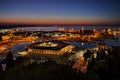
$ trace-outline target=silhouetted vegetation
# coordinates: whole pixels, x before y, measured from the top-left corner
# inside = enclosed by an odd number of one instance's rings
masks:
[[[13,58],[13,54],[10,52],[9,52],[6,57],[6,66],[8,67],[12,67],[14,63]]]
[[[120,56],[119,51],[120,50],[116,49],[111,50],[107,49],[108,53],[110,54],[105,54],[105,52],[106,50],[96,52],[98,53],[96,54],[100,55],[96,58],[92,58],[90,62],[89,60],[87,71],[86,73],[81,73],[81,71],[77,71],[73,70],[71,66],[69,65],[62,64],[58,64],[57,62],[50,60],[44,63],[29,63],[28,65],[29,58],[23,57],[18,58],[15,62],[14,66],[12,67],[11,67],[4,72],[0,72],[0,80],[120,80],[119,75],[120,77],[120,71],[119,66],[120,68],[119,58]],[[93,54],[89,51],[87,51],[87,53],[83,56],[87,58],[91,56]],[[9,57],[10,58],[6,57],[10,60],[12,59],[11,53],[8,53]],[[91,53],[91,55],[87,55],[90,53]]]
[[[49,62],[37,64],[36,63],[25,65],[20,63],[16,64],[13,68],[8,69],[6,72],[2,73],[0,73],[1,76],[2,74],[2,77],[0,77],[0,80],[77,80],[78,77],[77,76],[70,66],[66,65],[58,64],[56,62],[50,61]]]
[[[2,39],[2,34],[0,32],[0,42]]]
[[[109,48],[108,50],[107,48],[108,54],[105,53],[106,50],[99,51],[97,54],[98,54],[97,59],[94,59],[94,61],[89,62],[88,66],[88,70],[86,76],[87,74],[88,78],[91,78],[86,80],[94,80],[92,79],[97,80],[119,80],[120,79],[119,75],[120,77],[120,71],[119,66],[120,68],[120,64],[119,60],[120,60],[119,56],[120,56],[119,52],[120,50],[113,49],[112,52]],[[96,79],[93,78],[97,77],[96,78]],[[96,76],[93,76],[94,75]]]

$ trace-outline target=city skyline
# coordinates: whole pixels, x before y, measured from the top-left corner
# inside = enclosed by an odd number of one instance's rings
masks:
[[[120,24],[120,19],[119,21],[120,15],[119,17],[120,11],[120,4],[119,6],[120,1],[116,0],[18,0],[20,1],[12,0],[1,0],[0,3],[0,23],[6,23],[23,24],[96,24]]]

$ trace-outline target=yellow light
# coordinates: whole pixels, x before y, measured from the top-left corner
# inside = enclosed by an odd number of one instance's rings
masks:
[[[110,30],[112,29],[108,29],[108,32],[112,31]]]

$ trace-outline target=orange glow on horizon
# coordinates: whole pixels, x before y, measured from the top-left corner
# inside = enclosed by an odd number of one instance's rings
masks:
[[[43,19],[39,20],[35,19],[27,19],[29,20],[23,19],[15,19],[17,20],[13,19],[2,19],[1,21],[0,19],[0,23],[4,23],[17,24],[111,24],[109,23],[113,24],[117,24],[115,22],[102,20],[101,21],[97,20],[92,20],[94,19],[88,20],[83,20],[77,19],[79,20],[73,19]]]

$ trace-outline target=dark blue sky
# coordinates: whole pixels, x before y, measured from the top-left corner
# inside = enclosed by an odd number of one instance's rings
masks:
[[[103,23],[117,23],[117,25],[120,21],[120,0],[0,0],[0,22],[15,23],[41,23],[39,24],[46,23],[46,24],[49,23],[75,23],[86,24]]]

